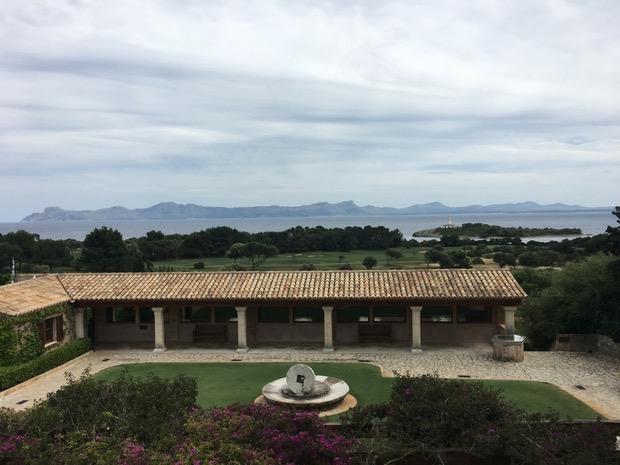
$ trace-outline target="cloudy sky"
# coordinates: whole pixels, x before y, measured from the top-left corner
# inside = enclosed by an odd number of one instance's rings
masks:
[[[452,206],[528,201],[603,206],[620,204],[620,0],[296,0],[147,0],[3,0],[0,9],[0,221],[14,221],[52,205],[74,210],[106,208],[117,204],[136,209],[165,201],[217,206],[290,205],[354,200],[357,204],[400,207],[436,201]]]

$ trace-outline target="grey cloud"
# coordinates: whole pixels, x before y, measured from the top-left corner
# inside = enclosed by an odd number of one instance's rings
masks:
[[[213,197],[225,205],[256,203],[307,203],[324,200],[403,206],[400,192],[415,189],[432,201],[461,183],[480,181],[480,188],[467,190],[467,198],[454,196],[459,203],[483,203],[493,189],[513,201],[548,199],[570,203],[612,204],[619,195],[618,126],[620,51],[620,3],[603,0],[599,4],[510,0],[499,3],[449,1],[441,7],[432,2],[330,2],[292,2],[265,0],[244,4],[215,1],[196,2],[148,1],[73,2],[60,0],[52,3],[0,2],[0,128],[1,186],[43,191],[50,175],[57,179],[49,196],[31,196],[16,217],[44,208],[48,202],[65,207],[94,208],[105,198],[122,205],[125,194],[133,202],[181,201],[199,203],[193,196]],[[76,178],[84,179],[85,191],[76,199],[69,184]],[[562,172],[551,193],[543,177]],[[582,182],[588,199],[580,200],[573,186]],[[111,179],[118,184],[113,194],[104,190]],[[84,205],[65,205],[80,200]]]

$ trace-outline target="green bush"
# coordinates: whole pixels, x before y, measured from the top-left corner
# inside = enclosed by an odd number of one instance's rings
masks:
[[[377,435],[373,447],[385,458],[394,458],[411,453],[421,454],[433,459],[445,460],[445,448],[466,448],[473,456],[487,457],[503,453],[512,434],[512,420],[515,415],[513,407],[504,400],[500,391],[485,387],[480,383],[441,379],[436,375],[413,376],[397,376],[393,386],[388,406],[374,406],[355,409],[343,418],[344,423],[354,436],[364,436],[364,431]]]
[[[0,367],[0,390],[4,390],[34,377],[59,366],[91,350],[91,341],[87,338],[83,338],[66,344],[35,359],[22,364],[4,367]]]
[[[518,410],[503,399],[500,391],[485,387],[482,383],[441,379],[434,375],[410,376],[397,376],[388,403],[367,406],[353,409],[342,417],[345,434],[350,437],[362,439],[367,463],[387,463],[411,455],[423,456],[436,463],[446,463],[446,449],[462,449],[486,463],[506,463],[507,459],[514,465],[608,465],[620,462],[620,456],[614,450],[615,438],[620,432],[620,425],[598,422],[581,423],[563,422],[555,412],[528,414]]]
[[[78,379],[68,375],[68,383],[57,391],[48,395],[47,399],[32,410],[27,422],[29,431],[37,437],[63,437],[68,434],[78,434],[113,437],[119,440],[130,437],[146,445],[163,444],[164,448],[174,444],[183,432],[185,419],[184,413],[195,404],[197,393],[197,380],[181,374],[171,379],[162,378],[151,374],[145,378],[136,378],[124,372],[118,379],[107,381],[94,379],[86,372]]]

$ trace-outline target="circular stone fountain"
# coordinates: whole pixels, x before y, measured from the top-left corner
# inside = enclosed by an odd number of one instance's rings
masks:
[[[349,394],[349,387],[346,382],[337,378],[319,375],[315,375],[314,371],[308,365],[296,364],[289,369],[286,377],[270,382],[262,388],[262,396],[256,399],[257,404],[265,402],[270,404],[287,406],[293,408],[309,410],[319,410],[321,415],[331,415],[345,411],[355,406],[357,402],[355,398]]]

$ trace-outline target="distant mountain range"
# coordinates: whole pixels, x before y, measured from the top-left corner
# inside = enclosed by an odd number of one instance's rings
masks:
[[[285,206],[221,207],[203,206],[192,204],[179,204],[172,202],[165,202],[146,208],[130,209],[118,206],[96,210],[85,210],[77,211],[67,210],[57,207],[46,207],[43,212],[30,214],[21,220],[25,222],[47,221],[51,222],[88,220],[92,221],[115,220],[156,220],[220,218],[309,217],[332,216],[336,217],[349,216],[397,216],[431,214],[486,213],[564,212],[613,210],[613,207],[586,207],[559,203],[547,205],[529,202],[486,205],[473,205],[462,207],[450,207],[438,202],[414,205],[403,208],[364,206],[360,207],[351,200],[338,203],[321,202],[308,205],[289,207]]]

